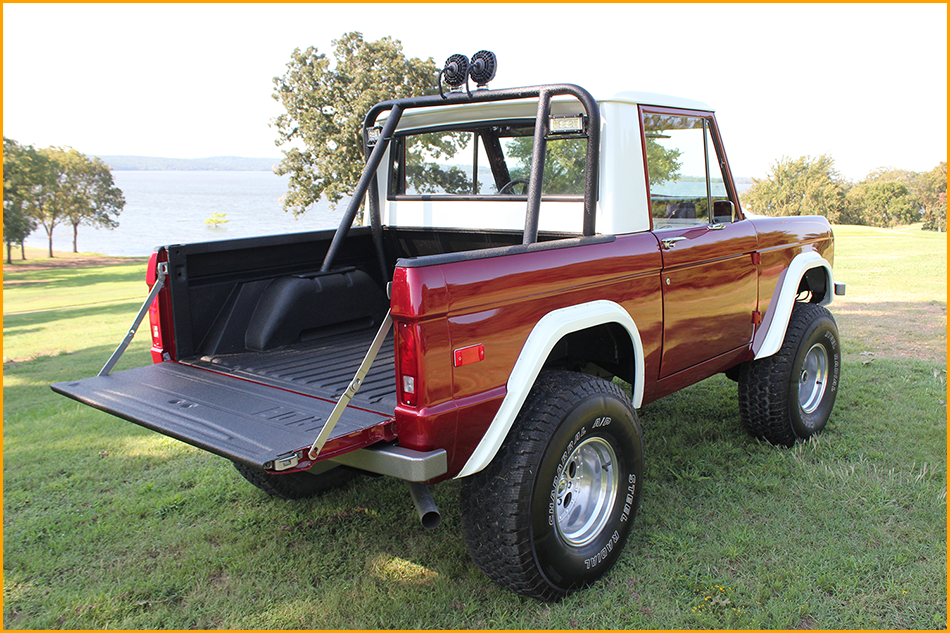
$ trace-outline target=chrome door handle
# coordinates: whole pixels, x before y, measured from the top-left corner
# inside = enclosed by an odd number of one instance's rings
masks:
[[[708,225],[707,229],[712,230],[720,230],[724,229],[724,224],[720,223],[715,223]]]
[[[665,238],[661,240],[661,243],[664,248],[668,250],[673,248],[677,242],[687,239],[686,237],[681,236],[677,237]]]

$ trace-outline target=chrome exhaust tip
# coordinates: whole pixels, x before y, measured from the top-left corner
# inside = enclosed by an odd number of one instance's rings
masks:
[[[411,496],[423,527],[430,530],[437,528],[441,522],[441,515],[433,500],[428,488],[425,484],[414,482],[408,482],[410,493]]]

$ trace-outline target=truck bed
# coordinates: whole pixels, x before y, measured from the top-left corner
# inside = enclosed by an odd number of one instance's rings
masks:
[[[263,352],[249,352],[208,356],[185,362],[190,365],[251,380],[316,397],[338,400],[349,384],[374,338],[375,331],[367,329],[361,331],[299,344],[292,347]],[[391,416],[396,404],[396,388],[394,364],[394,348],[391,332],[351,404]]]

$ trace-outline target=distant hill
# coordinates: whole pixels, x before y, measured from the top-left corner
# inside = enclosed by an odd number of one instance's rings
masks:
[[[193,159],[170,158],[141,156],[98,156],[115,171],[272,171],[273,166],[280,162],[280,158],[262,158],[223,156]]]

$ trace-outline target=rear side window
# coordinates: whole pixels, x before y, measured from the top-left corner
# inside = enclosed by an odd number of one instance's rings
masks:
[[[685,226],[732,222],[735,218],[734,207],[730,201],[713,137],[710,120],[701,116],[643,112],[643,128],[652,216],[654,229],[677,228]]]
[[[413,133],[397,136],[393,144],[390,195],[402,197],[437,196],[455,197],[524,198],[527,194],[530,174],[534,131],[533,122],[451,129]],[[547,140],[542,196],[583,197],[586,166],[586,138],[557,135]]]

